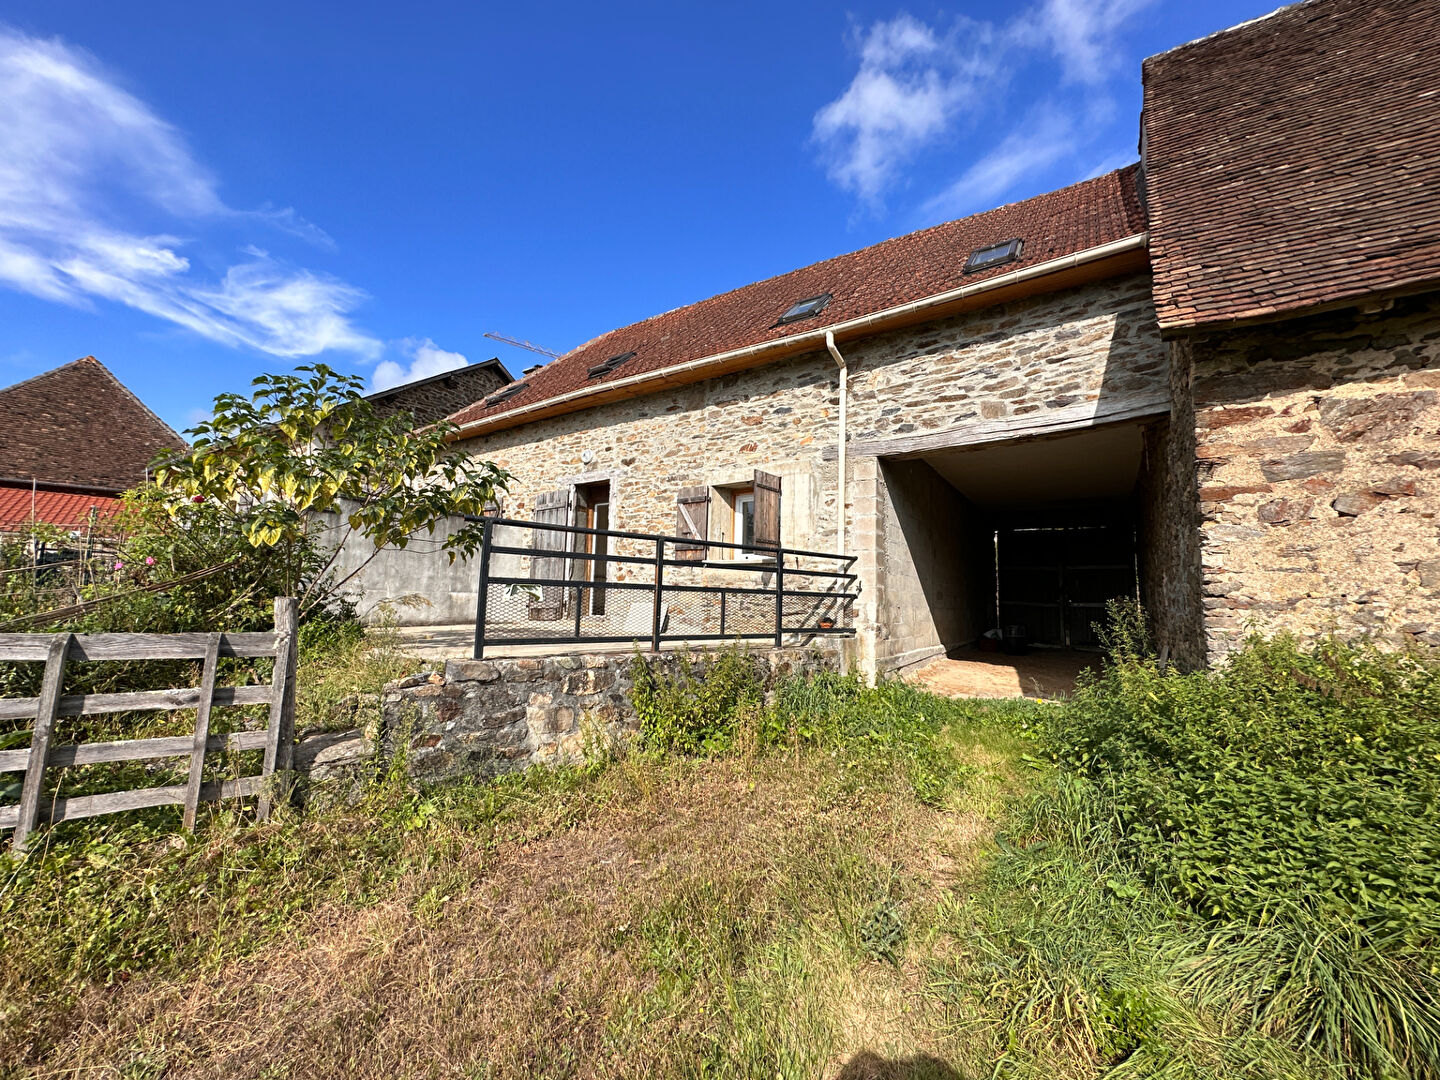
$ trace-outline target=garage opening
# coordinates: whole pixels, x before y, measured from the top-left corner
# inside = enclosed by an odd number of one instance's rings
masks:
[[[1083,429],[1055,436],[930,451],[900,459],[882,459],[881,472],[888,500],[880,618],[888,666],[900,667],[943,653],[1009,645],[1012,651],[1070,650],[1092,654],[1101,647],[1095,624],[1103,624],[1106,602],[1121,597],[1144,599],[1152,485],[1146,467],[1147,428],[1139,422]]]

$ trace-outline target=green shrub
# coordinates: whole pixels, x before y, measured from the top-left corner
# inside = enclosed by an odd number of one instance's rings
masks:
[[[1250,639],[1216,671],[1166,672],[1147,652],[1135,618],[1122,618],[1112,636],[1113,658],[1103,673],[1086,680],[1068,705],[1045,714],[1031,732],[1070,779],[1090,793],[1053,816],[1066,844],[1088,853],[1111,849],[1125,873],[1109,876],[1123,885],[1128,875],[1178,904],[1171,929],[1146,930],[1170,959],[1161,979],[1167,993],[1191,1009],[1252,1018],[1260,1031],[1282,1037],[1298,1053],[1319,1053],[1352,1076],[1440,1078],[1440,670],[1433,657],[1329,639],[1304,648],[1288,637]],[[1110,1049],[1141,1038],[1147,1024],[1143,999],[1114,997],[1109,983],[1091,1011],[1113,1027]],[[1097,932],[1070,904],[1061,923],[1078,925],[1077,939]]]
[[[673,659],[673,673],[667,670],[667,659],[651,660],[637,653],[631,664],[632,702],[640,722],[640,737],[646,748],[688,754],[715,754],[729,748],[743,723],[755,715],[764,699],[765,683],[757,659],[738,646],[697,658],[683,652]]]
[[[1329,640],[1306,650],[1284,638],[1250,641],[1217,672],[1161,673],[1154,661],[1135,659],[1115,661],[1044,725],[1044,739],[1056,760],[1108,786],[1136,857],[1180,896],[1207,915],[1263,922],[1288,909],[1305,915],[1350,920],[1377,932],[1398,933],[1417,944],[1436,940],[1440,916],[1440,668],[1424,658]]]

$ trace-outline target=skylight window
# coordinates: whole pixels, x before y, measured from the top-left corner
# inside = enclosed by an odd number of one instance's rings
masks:
[[[774,326],[779,326],[813,316],[818,314],[826,308],[832,299],[832,294],[825,293],[796,302],[778,319]]]
[[[633,350],[610,358],[602,363],[592,366],[588,370],[588,377],[595,378],[608,374],[637,355]]]
[[[494,393],[483,400],[483,404],[489,408],[507,401],[514,397],[526,388],[526,384],[522,382],[516,382]]]
[[[975,250],[969,257],[964,267],[964,274],[987,269],[1018,260],[1023,249],[1023,241],[1017,238]]]

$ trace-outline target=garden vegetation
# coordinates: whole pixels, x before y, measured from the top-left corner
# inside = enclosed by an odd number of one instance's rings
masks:
[[[1216,672],[1168,671],[1148,653],[1137,613],[1118,610],[1110,661],[1066,703],[951,701],[894,681],[871,687],[848,675],[766,681],[743,649],[689,658],[677,668],[634,660],[639,738],[574,765],[418,792],[403,781],[403,761],[382,766],[358,803],[255,823],[222,808],[192,837],[175,835],[168,811],[51,830],[26,860],[0,863],[0,1075],[580,1077],[1218,1077],[1436,1080],[1440,1073],[1437,923],[1440,675],[1432,658],[1351,644],[1253,640]],[[313,724],[407,665],[340,632],[314,640],[300,678],[327,677],[305,707]]]

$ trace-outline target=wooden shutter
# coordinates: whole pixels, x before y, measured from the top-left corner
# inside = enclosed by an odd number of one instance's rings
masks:
[[[563,553],[569,549],[570,532],[536,528],[533,532],[533,546],[537,554],[531,557],[530,572],[531,579],[563,579],[566,575],[566,560],[563,555],[551,556],[539,554],[543,552]],[[571,490],[563,489],[541,494],[536,498],[534,520],[539,524],[570,525],[571,503]],[[547,585],[542,587],[542,598],[538,605],[532,604],[532,619],[560,619],[563,615],[564,601],[567,590],[563,586]]]
[[[708,522],[710,499],[708,486],[684,487],[678,493],[677,531],[676,535],[687,540],[703,541],[708,539]],[[675,558],[684,560],[701,561],[706,557],[707,545],[703,543],[675,544]]]
[[[754,496],[755,500],[754,527],[755,546],[779,549],[781,542],[781,477],[758,470],[754,474]]]

